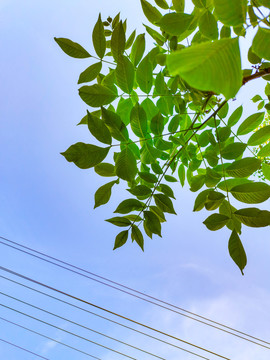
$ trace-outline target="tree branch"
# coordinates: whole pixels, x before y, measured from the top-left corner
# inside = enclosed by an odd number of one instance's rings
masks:
[[[266,68],[254,74],[244,77],[243,76],[242,84],[244,85],[248,82],[254,79],[256,79],[268,74],[270,74],[270,68]]]

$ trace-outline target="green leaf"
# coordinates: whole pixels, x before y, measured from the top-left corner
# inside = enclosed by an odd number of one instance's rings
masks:
[[[185,168],[183,164],[181,164],[178,169],[178,174],[180,182],[183,188],[185,181]]]
[[[215,8],[215,13],[218,19],[224,24],[228,26],[239,26],[245,23],[247,7],[247,0],[240,0],[236,1],[234,0],[213,0],[213,1]]]
[[[92,81],[93,80],[97,77],[101,70],[102,66],[102,62],[98,62],[90,66],[84,71],[80,74],[79,78],[78,83],[79,84]]]
[[[265,183],[259,182],[251,182],[253,183],[249,183],[235,186],[230,191],[233,196],[238,200],[245,203],[250,204],[254,204],[263,202],[267,200],[270,196],[270,186]]]
[[[206,200],[205,206],[206,210],[210,211],[213,210],[217,209],[224,200],[225,196],[225,195],[219,192],[215,191],[210,191],[208,195],[207,202]]]
[[[253,40],[252,47],[252,51],[261,58],[265,59],[270,60],[270,50],[269,46],[270,38],[270,30],[268,29],[259,27],[257,32]]]
[[[230,127],[234,126],[240,119],[242,115],[243,111],[243,107],[242,105],[240,106],[236,109],[234,111],[229,118],[228,121],[227,125]]]
[[[116,82],[118,86],[118,87],[126,93],[130,94],[132,92],[133,88],[134,79],[135,73],[133,64],[132,64],[128,58],[128,57],[120,55],[118,58],[118,61],[117,66],[115,70]]]
[[[145,172],[139,172],[139,175],[141,179],[149,183],[154,183],[158,182],[158,178],[153,174]]]
[[[148,133],[147,128],[147,117],[145,112],[142,106],[138,103],[136,103],[136,104],[132,109],[130,115],[130,122],[131,128],[135,135],[139,137],[140,138],[144,138],[146,137]]]
[[[164,184],[160,184],[158,188],[158,191],[160,191],[164,193],[166,195],[173,198],[174,200],[175,198],[173,191],[168,185]]]
[[[172,0],[172,3],[174,8],[176,12],[184,12],[185,4],[185,0]]]
[[[229,191],[234,187],[241,184],[250,183],[251,181],[247,179],[243,178],[238,178],[234,179],[227,179],[219,183],[217,186],[220,190],[227,191],[227,190]]]
[[[113,250],[114,250],[122,246],[127,242],[128,236],[128,230],[126,230],[121,232],[116,236],[115,241],[115,242]]]
[[[117,176],[124,180],[131,181],[134,179],[137,173],[137,166],[136,159],[133,153],[129,148],[127,145],[118,155],[115,162],[115,171]]]
[[[242,75],[240,53],[238,39],[234,38],[235,39],[226,39],[216,40],[213,42],[205,42],[200,44],[196,44],[190,47],[174,52],[167,56],[167,64],[170,74],[174,76],[179,75],[191,86],[199,90],[212,91],[223,94],[228,99],[234,97],[242,85]]]
[[[122,21],[120,21],[116,26],[113,31],[111,38],[111,51],[114,58],[117,63],[120,55],[121,56],[124,53],[126,40],[125,37],[125,32],[124,30]]]
[[[110,133],[108,129],[102,120],[97,117],[92,115],[92,114],[87,111],[88,117],[88,128],[91,133],[97,140],[106,144],[111,145],[112,141],[112,138]]]
[[[243,135],[247,134],[257,128],[262,122],[264,118],[264,112],[261,112],[250,115],[239,127],[237,133],[237,135]]]
[[[92,39],[95,50],[97,55],[101,58],[103,58],[105,53],[106,47],[106,40],[104,31],[104,27],[103,23],[101,19],[101,14],[99,14],[99,17],[97,22],[94,27],[92,34]]]
[[[111,147],[102,148],[94,145],[82,143],[83,142],[79,142],[75,144],[70,146],[65,152],[61,153],[66,159],[67,161],[72,162],[77,166],[82,169],[87,169],[95,166],[103,161],[107,155]]]
[[[136,242],[140,247],[142,250],[143,252],[144,250],[144,239],[142,234],[140,230],[137,226],[133,224],[132,227],[132,231],[131,236]]]
[[[165,9],[169,9],[169,7],[166,1],[164,0],[155,0],[155,3],[161,8],[167,10]]]
[[[126,42],[125,48],[126,50],[130,48],[132,45],[134,41],[136,34],[136,30],[134,30],[129,37]]]
[[[110,199],[111,195],[111,191],[112,187],[116,182],[117,181],[112,181],[102,186],[96,191],[95,196],[95,202],[94,209],[102,205],[107,203]]]
[[[263,147],[260,150],[258,154],[258,157],[266,157],[270,156],[270,142],[268,143]]]
[[[139,86],[142,91],[148,94],[151,90],[153,82],[153,66],[148,56],[146,56],[140,63],[137,69],[136,74],[136,79]]]
[[[106,109],[102,107],[102,117],[106,125],[110,132],[112,137],[119,141],[125,141],[129,140],[128,131],[125,125],[122,121],[119,115],[118,115],[112,111]]]
[[[262,165],[262,169],[263,175],[264,175],[266,179],[270,181],[270,165],[265,163],[263,164]]]
[[[180,35],[186,31],[189,27],[195,16],[191,15],[182,13],[170,13],[163,16],[158,23],[158,24],[162,30],[171,35],[175,35],[176,36]]]
[[[237,142],[238,143],[233,143],[226,146],[221,152],[222,157],[228,160],[236,159],[237,158],[242,155],[245,150],[247,146],[247,145],[243,143]]]
[[[157,174],[163,174],[163,170],[162,169],[158,163],[153,163],[152,162],[151,167],[154,173],[155,172]]]
[[[268,8],[270,8],[270,0],[257,0],[257,4],[260,6],[264,6]]]
[[[161,223],[166,222],[166,219],[164,213],[156,206],[149,206],[149,210],[155,214],[158,218]]]
[[[147,229],[149,229],[151,233],[154,233],[160,236],[161,238],[161,225],[159,219],[156,214],[155,214],[151,211],[144,211],[144,223]]]
[[[237,210],[226,200],[223,200],[223,201],[219,207],[219,213],[226,216],[230,217],[230,219],[226,225],[228,229],[232,230],[230,231],[236,230],[237,233],[241,234],[241,229],[242,225],[240,221],[234,216],[234,212]]]
[[[212,231],[215,231],[220,229],[226,225],[229,220],[229,218],[228,216],[216,213],[211,215],[203,222],[208,229]]]
[[[131,221],[128,218],[124,217],[114,217],[112,218],[104,220],[108,222],[109,222],[116,226],[122,227],[126,227],[131,225]]]
[[[250,137],[248,141],[248,145],[252,145],[253,146],[262,144],[270,139],[270,125],[267,125],[257,131]]]
[[[154,116],[151,120],[150,126],[152,134],[158,135],[162,134],[162,133],[164,129],[164,118],[160,112]]]
[[[165,38],[159,33],[153,29],[148,26],[144,24],[143,25],[145,26],[146,30],[151,37],[156,41],[158,45],[163,46],[164,42],[165,42]]]
[[[133,188],[129,189],[127,189],[132,195],[139,196],[146,196],[151,194],[152,192],[152,190],[148,187],[145,185],[138,185]]]
[[[167,195],[163,194],[154,194],[154,199],[157,206],[161,211],[166,212],[173,214],[177,214],[176,213],[173,207],[173,204],[171,200]]]
[[[130,120],[130,114],[133,107],[133,103],[131,99],[132,98],[123,99],[125,98],[120,98],[119,102],[118,103],[116,112],[120,117],[123,122],[126,126],[129,124]]]
[[[104,105],[109,104],[114,101],[117,97],[119,95],[112,90],[107,87],[104,86],[99,84],[95,84],[91,86],[84,86],[79,89],[79,94],[82,100],[88,105],[92,107],[99,107]]]
[[[201,8],[206,8],[206,0],[192,0],[193,3],[196,7]]]
[[[154,147],[148,142],[144,142],[144,143],[141,149],[141,160],[143,164],[151,164],[155,162],[156,162],[157,158],[161,157],[161,151]]]
[[[230,27],[228,27],[224,25],[223,25],[220,32],[220,38],[230,38],[231,36],[231,31]]]
[[[116,176],[115,171],[115,169],[113,165],[109,163],[100,163],[94,167],[95,172],[99,175],[105,177],[109,177]]]
[[[242,274],[243,275],[244,275],[243,270],[245,267],[247,263],[247,259],[245,251],[241,241],[236,231],[234,229],[229,239],[228,247],[230,255],[233,260],[239,268]]]
[[[164,178],[165,180],[169,182],[178,182],[178,180],[174,177],[170,175],[166,175],[165,173]]]
[[[57,38],[55,37],[54,39],[63,51],[68,55],[75,58],[88,58],[92,56],[82,47],[82,46],[77,43],[65,38]]]
[[[190,181],[190,189],[192,192],[196,192],[197,191],[204,185],[205,181],[205,175],[195,175],[197,176],[193,176]]]
[[[243,159],[235,161],[230,165],[226,168],[226,171],[229,176],[242,178],[243,177],[248,177],[251,175],[261,167],[261,162],[260,160],[253,157],[248,157]]]
[[[270,212],[265,210],[261,210],[256,208],[244,208],[246,209],[241,209],[234,212],[234,215],[245,225],[251,227],[265,227],[270,225]]]
[[[201,33],[206,37],[212,40],[214,40],[218,38],[218,29],[217,22],[214,16],[211,12],[207,10],[204,13],[200,18],[199,23],[199,28]]]
[[[143,56],[145,49],[145,34],[141,34],[139,35],[138,35],[132,47],[130,55],[130,60],[133,62],[134,66],[137,66]]]
[[[136,199],[130,198],[132,199],[127,199],[121,202],[118,206],[114,212],[115,213],[127,214],[128,213],[134,211],[141,211],[143,207],[144,204],[138,200]]]
[[[162,16],[160,12],[153,6],[147,1],[145,0],[141,0],[141,4],[144,14],[148,20],[150,22],[154,24],[158,22]]]
[[[211,190],[207,189],[208,190],[203,190],[203,191],[199,193],[195,200],[193,211],[198,211],[202,210],[205,205],[206,202],[208,198],[208,196]]]

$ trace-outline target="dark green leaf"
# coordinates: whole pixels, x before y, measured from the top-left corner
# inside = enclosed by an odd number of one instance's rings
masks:
[[[130,55],[130,58],[134,65],[135,66],[137,66],[141,59],[144,53],[145,49],[145,34],[142,34],[138,35],[132,47]]]
[[[144,221],[146,228],[148,228],[152,234],[153,232],[161,237],[161,225],[158,217],[151,211],[144,211]]]
[[[124,217],[114,217],[112,218],[104,220],[111,223],[114,225],[121,227],[126,227],[130,225],[131,225],[131,221],[128,218]]]
[[[251,227],[265,227],[270,225],[270,212],[265,210],[261,210],[256,208],[244,208],[246,209],[241,209],[234,212],[234,215],[245,225]]]
[[[174,8],[176,12],[184,12],[185,4],[185,0],[172,0],[172,3]]]
[[[115,213],[127,214],[128,213],[134,211],[141,211],[143,207],[144,204],[138,200],[136,199],[131,198],[123,201],[120,203],[114,212]]]
[[[169,182],[178,182],[178,180],[174,177],[170,175],[164,175],[164,179]]]
[[[166,195],[173,198],[174,200],[175,198],[173,191],[168,185],[164,184],[160,184],[158,188],[158,191],[160,191],[164,193]]]
[[[218,230],[225,226],[229,220],[229,218],[228,216],[216,213],[211,215],[203,222],[209,230],[214,231]]]
[[[102,120],[97,117],[92,115],[92,114],[87,111],[88,117],[88,126],[89,130],[94,137],[101,142],[102,142],[106,144],[111,145],[112,141],[111,135],[108,129]]]
[[[226,168],[226,171],[229,176],[234,177],[248,177],[254,173],[255,171],[259,169],[261,165],[261,161],[258,159],[252,157],[248,157],[243,159],[235,161],[230,165]]]
[[[125,48],[126,50],[130,48],[133,43],[134,40],[136,35],[136,30],[134,30],[127,40],[126,43]]]
[[[261,58],[265,59],[270,60],[270,50],[269,46],[270,36],[270,30],[268,29],[259,27],[257,32],[253,40],[252,47],[252,51]]]
[[[161,155],[161,151],[149,144],[151,143],[145,141],[141,149],[141,160],[143,164],[150,164],[156,162],[157,158],[159,158]]]
[[[82,47],[82,46],[77,43],[65,38],[57,38],[55,37],[54,39],[63,51],[68,55],[75,58],[88,58],[92,56]]]
[[[141,4],[144,14],[148,20],[150,22],[154,24],[158,22],[162,16],[160,12],[153,6],[147,1],[145,0],[141,0]]]
[[[148,94],[151,90],[153,82],[153,76],[152,71],[153,73],[153,67],[149,57],[146,56],[140,63],[137,69],[136,74],[136,79],[139,86],[142,91]]]
[[[148,26],[144,24],[144,25],[146,29],[146,30],[151,37],[156,41],[158,45],[163,46],[164,42],[165,42],[165,38],[159,33],[153,29]]]
[[[139,174],[140,178],[149,183],[156,183],[158,180],[158,178],[153,174],[145,172],[139,172]]]
[[[208,197],[210,190],[208,189],[206,190],[204,190],[200,193],[198,195],[195,200],[193,211],[198,211],[202,210],[208,198]]]
[[[228,247],[230,255],[233,260],[239,268],[242,274],[244,275],[243,270],[245,267],[247,263],[247,259],[245,251],[241,241],[236,231],[234,229],[230,237]]]
[[[107,155],[111,147],[102,148],[94,145],[82,143],[83,142],[79,142],[70,146],[65,152],[61,153],[66,159],[67,161],[72,162],[81,169],[85,169],[93,167],[103,161]]]
[[[200,17],[199,24],[199,28],[201,33],[206,37],[212,40],[214,40],[218,38],[218,30],[217,21],[214,16],[210,11],[205,11],[203,15]]]
[[[234,111],[231,115],[228,120],[228,124],[226,124],[230,127],[234,126],[240,119],[242,115],[243,111],[243,107],[242,105],[240,106],[235,110]]]
[[[119,55],[118,60],[117,66],[115,70],[116,82],[120,89],[124,91],[126,93],[130,94],[133,88],[134,78],[135,74],[133,65],[128,58],[128,57]]]
[[[148,134],[147,129],[147,117],[145,112],[142,106],[138,103],[136,103],[136,104],[131,111],[130,116],[130,122],[131,128],[135,135],[141,138],[145,138]]]
[[[242,155],[245,150],[247,145],[243,143],[237,142],[239,143],[233,143],[226,146],[221,152],[222,157],[229,160],[235,159]]]
[[[99,84],[95,84],[91,86],[84,86],[79,89],[79,94],[83,101],[88,105],[94,107],[99,107],[104,105],[109,104],[116,99],[118,95],[112,90],[107,87],[104,86]]]
[[[166,1],[164,0],[155,0],[155,3],[160,7],[163,9],[169,9],[169,7]]]
[[[115,162],[115,169],[116,175],[122,179],[129,181],[132,181],[135,177],[137,173],[137,166],[136,159],[133,153],[129,148],[127,145],[123,150],[119,153]]]
[[[111,195],[111,191],[112,187],[116,182],[117,181],[112,181],[102,186],[96,191],[95,196],[95,203],[94,208],[96,208],[102,205],[107,203],[110,199]]]
[[[162,169],[158,163],[152,163],[151,166],[152,169],[154,173],[161,175],[159,174],[163,174],[163,170]]]
[[[115,242],[113,250],[114,250],[122,246],[127,242],[128,236],[128,230],[126,230],[121,232],[116,236],[115,241]]]
[[[174,52],[167,56],[167,63],[168,69],[171,75],[179,75],[191,86],[201,90],[209,91],[211,90],[217,93],[221,93],[228,99],[234,97],[242,85],[242,75],[240,53],[238,39],[234,38],[235,39],[223,39],[194,45],[184,49]],[[219,71],[222,67],[223,71]]]
[[[163,194],[154,194],[154,199],[156,204],[161,211],[166,212],[173,214],[176,214],[175,210],[174,210],[172,201],[171,200],[167,195]]]
[[[97,22],[93,30],[92,37],[93,44],[97,55],[101,58],[103,58],[105,53],[106,47],[106,42],[104,30],[104,26],[101,19],[101,14],[99,14],[99,17]]]
[[[98,62],[90,66],[84,71],[81,73],[79,78],[78,83],[79,84],[87,82],[89,82],[95,79],[100,72],[102,67],[102,62]]]
[[[253,146],[262,144],[270,139],[270,125],[268,125],[258,130],[250,137],[248,141],[248,145],[252,145]]]
[[[133,224],[132,227],[132,231],[131,236],[141,248],[142,250],[143,252],[144,250],[144,239],[142,234],[140,230],[137,226]]]
[[[213,1],[215,8],[215,13],[218,19],[224,24],[228,26],[239,26],[245,23],[247,7],[247,0],[237,0],[239,1],[231,0],[215,0]]]
[[[247,134],[257,128],[262,122],[264,118],[264,112],[261,112],[250,115],[239,127],[237,133],[237,135],[243,135]]]
[[[204,185],[205,181],[205,175],[195,175],[197,176],[193,176],[190,181],[190,189],[192,192],[196,192],[197,191]]]
[[[249,183],[235,186],[230,191],[233,196],[238,200],[245,203],[252,204],[260,203],[266,201],[270,196],[270,186],[265,183],[257,182],[251,182],[253,183]]]
[[[125,141],[129,140],[128,131],[125,125],[122,121],[119,115],[118,115],[112,111],[106,109],[102,107],[102,117],[106,125],[110,132],[112,137],[119,141]]]
[[[129,189],[127,189],[132,195],[139,196],[143,196],[147,195],[146,196],[151,194],[152,192],[152,190],[148,187],[145,185],[138,185],[133,188]]]
[[[109,177],[116,176],[115,171],[115,169],[113,165],[109,163],[100,163],[94,167],[95,172],[99,175],[105,177]]]
[[[120,55],[121,56],[124,52],[125,48],[125,43],[126,41],[125,36],[125,32],[124,30],[122,21],[120,21],[115,27],[112,34],[111,41],[111,51],[114,58],[117,63]]]
[[[185,168],[183,164],[181,164],[178,169],[178,174],[180,182],[183,188],[185,181]]]
[[[189,27],[194,17],[192,15],[181,13],[170,13],[165,15],[161,18],[161,19],[158,24],[161,28],[163,30],[171,35],[180,35],[186,31]]]
[[[152,118],[151,121],[150,125],[151,131],[153,134],[158,135],[162,134],[162,133],[164,129],[164,118],[160,112]]]

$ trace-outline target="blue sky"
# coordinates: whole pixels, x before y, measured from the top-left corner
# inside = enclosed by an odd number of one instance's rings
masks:
[[[208,216],[206,212],[192,213],[193,203],[196,196],[178,185],[174,188],[177,199],[174,206],[179,216],[169,216],[163,230],[163,238],[146,239],[144,254],[135,244],[130,243],[117,251],[112,250],[117,229],[103,220],[110,217],[120,198],[125,198],[125,190],[113,195],[110,205],[93,210],[93,194],[106,180],[101,179],[91,170],[81,170],[66,161],[60,154],[72,144],[81,141],[92,143],[93,140],[85,127],[75,127],[85,113],[86,107],[77,94],[77,82],[79,74],[92,63],[92,59],[79,60],[70,58],[63,53],[54,41],[53,37],[66,37],[80,43],[92,53],[91,32],[100,11],[104,19],[121,11],[123,18],[128,18],[129,34],[134,28],[143,33],[142,22],[146,22],[141,10],[139,1],[106,1],[92,2],[80,0],[34,1],[2,0],[0,4],[0,35],[1,57],[0,61],[1,143],[1,202],[1,235],[122,283],[267,340],[270,336],[269,229],[244,229],[242,238],[248,257],[248,265],[243,276],[229,257],[227,247],[229,231],[209,232],[201,222]],[[123,314],[220,353],[234,360],[269,359],[267,351],[155,307],[139,301],[11,250],[1,245],[1,265]],[[116,337],[154,352],[171,360],[182,359],[188,360],[194,357],[155,343],[122,329],[47,299],[0,279],[2,291],[40,306]],[[0,337],[37,352],[51,359],[81,360],[84,356],[2,322],[0,329]],[[89,352],[103,359],[119,359],[119,355],[115,355],[55,330],[48,328],[0,307],[0,315]],[[256,106],[246,100],[260,91],[263,81],[256,81],[245,86],[232,104],[233,108],[247,101],[246,114],[256,112]],[[50,318],[55,324],[132,355],[132,351],[56,319]],[[35,358],[0,342],[0,358],[12,360]],[[0,295],[0,302],[44,319],[49,318]],[[269,202],[262,207],[269,210]],[[150,358],[139,355],[140,360]]]

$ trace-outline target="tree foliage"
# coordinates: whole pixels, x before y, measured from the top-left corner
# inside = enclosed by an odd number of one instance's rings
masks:
[[[141,0],[142,9],[149,24],[144,26],[147,33],[137,35],[135,30],[129,34],[126,21],[121,20],[120,13],[116,16],[103,21],[99,16],[92,33],[93,46],[96,54],[91,54],[80,45],[68,39],[54,38],[65,54],[77,58],[89,58],[91,64],[79,77],[78,84],[84,84],[79,89],[79,96],[90,107],[80,124],[85,124],[100,146],[80,142],[69,147],[62,155],[82,169],[93,168],[99,176],[114,178],[95,192],[95,208],[108,202],[119,183],[127,184],[128,197],[115,209],[116,216],[106,220],[117,227],[126,228],[116,236],[114,250],[124,245],[130,237],[144,250],[144,237],[161,236],[162,224],[166,219],[167,214],[176,214],[173,203],[175,198],[171,183],[188,184],[191,192],[198,192],[194,206],[194,212],[204,209],[213,213],[205,219],[204,224],[210,231],[216,231],[226,226],[231,232],[228,245],[229,253],[242,272],[248,261],[240,238],[242,226],[263,227],[270,225],[270,212],[252,206],[268,201],[270,194],[270,187],[267,182],[270,178],[270,126],[269,121],[270,101],[270,45],[269,0],[193,0],[185,4],[185,0],[173,0],[171,6],[164,0],[155,0],[155,4]],[[259,94],[251,99],[258,107],[258,112],[242,119],[243,105],[231,111],[232,101],[241,87],[258,78],[265,79],[265,100]],[[242,69],[241,60],[245,54],[238,41],[247,36],[252,38],[246,60],[252,65],[247,69]],[[109,152],[113,161],[104,162]],[[146,36],[152,40],[146,44]]]

